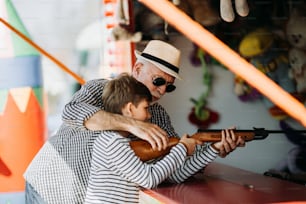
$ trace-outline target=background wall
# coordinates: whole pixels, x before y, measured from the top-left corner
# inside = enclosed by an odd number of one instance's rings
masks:
[[[100,14],[100,1],[96,0],[12,0],[12,1],[31,35],[33,40],[73,70],[79,71],[78,54],[75,49],[75,41],[82,28],[99,18]],[[218,123],[209,127],[212,129],[226,128],[234,125],[241,129],[251,129],[254,127],[263,127],[267,129],[279,129],[278,122],[271,118],[263,104],[261,102],[251,103],[243,103],[239,101],[233,92],[233,74],[229,71],[221,67],[215,66],[210,68],[214,78],[212,87],[212,91],[208,100],[210,107],[218,112],[221,117]],[[181,74],[184,80],[180,81],[176,81],[177,91],[164,97],[161,102],[168,110],[170,114],[177,132],[181,135],[184,133],[192,134],[198,129],[189,123],[187,117],[193,104],[188,100],[192,97],[197,98],[203,92],[202,75],[202,70],[198,67],[193,67],[189,61],[189,55],[193,48],[192,43],[184,37],[179,35],[170,37],[170,42],[174,44],[182,50]],[[292,144],[288,142],[284,135],[274,134],[261,141],[254,141],[247,143],[246,148],[240,148],[224,159],[217,159],[217,161],[235,166],[255,172],[262,173],[278,164],[280,161],[285,159],[288,150],[292,148]],[[63,72],[47,59],[43,62],[44,72],[45,88],[48,94],[49,110],[48,125],[49,123],[50,132],[55,130],[60,124],[60,119],[59,115],[64,103],[68,101],[71,95],[71,88],[74,82],[72,78]]]

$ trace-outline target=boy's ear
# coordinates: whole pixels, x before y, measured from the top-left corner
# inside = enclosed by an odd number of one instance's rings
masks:
[[[132,117],[133,116],[132,109],[133,104],[130,102],[128,102],[122,109],[122,115],[125,116]]]

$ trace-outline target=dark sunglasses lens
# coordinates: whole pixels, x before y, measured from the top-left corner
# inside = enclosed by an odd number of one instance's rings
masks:
[[[171,92],[175,90],[176,88],[177,87],[171,84],[169,84],[168,86],[167,84],[166,91],[167,92]]]
[[[163,78],[159,77],[155,79],[154,79],[152,83],[154,84],[152,85],[158,86],[162,86],[166,84],[166,80]],[[175,90],[176,88],[174,85],[170,84],[166,86],[166,92],[171,92]]]
[[[157,86],[161,86],[165,84],[166,84],[166,83],[165,79],[164,79],[160,77],[157,78],[153,80],[153,85]]]

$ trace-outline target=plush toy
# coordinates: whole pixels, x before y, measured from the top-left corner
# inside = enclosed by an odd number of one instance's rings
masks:
[[[165,31],[165,20],[153,12],[148,8],[136,0],[134,0],[133,3],[133,11],[135,23],[135,32],[141,32],[142,34],[142,40],[157,40],[168,41],[168,36],[166,32]]]
[[[203,26],[210,26],[215,25],[220,22],[219,12],[217,10],[213,5],[211,0],[180,0],[177,6],[188,15]]]
[[[142,37],[142,33],[141,32],[137,32],[133,33],[131,32],[122,25],[120,24],[118,24],[112,29],[111,34],[111,39],[115,40],[116,41],[122,41],[122,40],[126,41],[130,41],[136,43],[140,41],[141,41]]]
[[[279,41],[276,35],[269,30],[264,28],[258,28],[245,36],[242,40],[239,45],[239,52],[242,56],[246,58],[257,68],[264,73],[285,90],[292,94],[296,92],[294,81],[289,77],[288,72],[289,68],[289,64],[287,55],[279,45],[280,45]],[[265,97],[263,97],[263,102],[267,107],[271,115],[276,119],[282,120],[287,117],[286,113],[276,106],[269,100]]]
[[[291,69],[289,71],[289,77],[296,81],[296,89],[298,93],[302,94],[306,94],[306,51],[298,48],[291,48],[289,52],[289,60]]]
[[[289,71],[289,76],[295,80],[297,88],[297,92],[302,94],[306,94],[306,15],[304,14],[304,10],[295,8],[291,11],[290,17],[286,26],[286,34],[288,41],[291,46],[289,53],[289,60],[291,68]],[[301,6],[301,8],[305,8],[305,6]]]
[[[288,21],[286,27],[286,33],[288,42],[289,42],[292,47],[299,48],[305,50],[306,48],[306,19],[305,10],[303,10],[295,8],[296,9],[293,9],[291,13]]]
[[[235,17],[235,13],[233,7],[232,0],[220,0],[220,14],[222,19],[227,22],[231,22],[234,21]],[[244,17],[248,15],[249,13],[249,9],[248,5],[247,0],[235,0],[235,9],[238,15]]]
[[[232,22],[235,18],[235,13],[233,7],[235,7],[236,12],[241,16],[247,16],[249,12],[249,8],[246,0],[235,0],[234,5],[232,0],[220,0],[220,12],[216,7],[216,3],[212,0],[179,0],[181,1],[176,0],[176,3],[180,9],[190,16],[199,23],[204,26],[212,26],[218,24],[221,20],[221,19],[227,22]]]
[[[236,75],[234,81],[234,92],[238,97],[241,101],[246,102],[254,101],[262,97],[262,96],[259,91],[258,91],[253,87],[248,84],[245,80],[240,77]]]

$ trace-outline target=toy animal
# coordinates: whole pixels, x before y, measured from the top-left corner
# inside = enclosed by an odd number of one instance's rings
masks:
[[[235,13],[233,7],[232,0],[220,0],[220,14],[222,19],[227,22],[231,22],[234,21],[235,17]],[[235,9],[238,14],[239,15],[243,17],[247,16],[249,13],[249,9],[248,5],[247,0],[235,0]]]
[[[286,27],[286,33],[287,39],[289,43],[292,47],[299,48],[305,50],[306,48],[306,17],[305,12],[298,10],[300,9],[294,8],[291,13],[288,21]]]
[[[289,19],[286,26],[286,33],[287,39],[291,47],[289,51],[289,60],[291,68],[289,71],[289,76],[295,80],[297,92],[304,94],[306,93],[306,16],[301,9],[294,8],[292,11]],[[300,7],[304,8],[303,6]]]
[[[239,47],[239,51],[242,56],[249,59],[250,63],[252,64],[261,71],[274,81],[286,91],[292,94],[296,92],[294,81],[288,76],[289,64],[287,54],[279,47],[279,43],[276,35],[269,30],[265,28],[258,28],[245,36],[240,43]],[[281,120],[287,117],[286,113],[276,106],[269,100],[265,97],[263,97],[263,101],[272,116],[276,119]]]
[[[249,9],[248,5],[247,0],[235,0],[233,5],[232,0],[220,0],[220,12],[215,7],[215,2],[212,0],[179,0],[181,1],[176,0],[175,3],[178,7],[200,24],[204,26],[212,26],[218,24],[221,20],[221,19],[227,22],[232,22],[235,18],[235,14],[234,9],[238,15],[245,17],[249,14]]]
[[[295,80],[296,84],[296,88],[297,92],[301,94],[305,94],[306,92],[306,51],[298,48],[291,48],[289,52],[289,60],[291,69],[289,71],[289,77]]]

